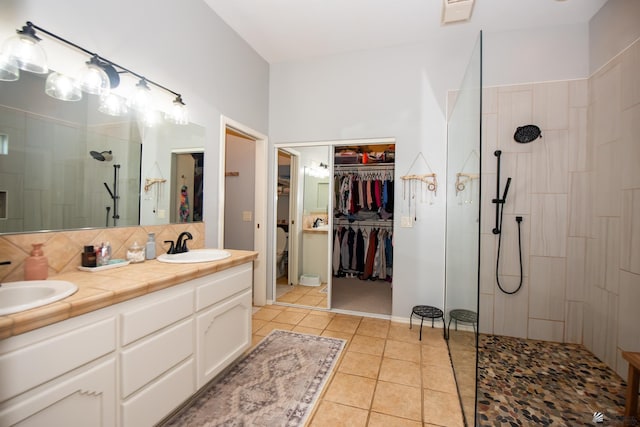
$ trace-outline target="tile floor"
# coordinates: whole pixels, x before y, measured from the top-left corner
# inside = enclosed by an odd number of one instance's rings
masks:
[[[281,329],[340,338],[347,340],[341,359],[323,392],[308,423],[309,427],[342,426],[452,426],[463,426],[462,413],[446,344],[441,328],[424,327],[422,342],[418,338],[419,326],[410,330],[408,324],[392,322],[387,320],[340,314],[317,310],[275,305],[259,308],[253,315],[253,345],[257,343],[273,329]]]

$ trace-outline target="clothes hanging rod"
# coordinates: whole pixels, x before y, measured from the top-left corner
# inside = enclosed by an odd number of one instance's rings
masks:
[[[334,169],[337,170],[352,169],[365,170],[369,170],[373,171],[378,170],[392,170],[395,168],[395,164],[334,164]]]
[[[393,227],[393,220],[365,220],[357,221],[359,220],[352,221],[345,219],[334,219],[333,222],[334,225],[339,225],[362,226],[387,227]]]

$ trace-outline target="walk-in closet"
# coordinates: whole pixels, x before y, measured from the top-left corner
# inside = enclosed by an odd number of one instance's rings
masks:
[[[391,316],[393,273],[393,218],[395,202],[395,144],[393,138],[351,142],[337,142],[276,145],[277,174],[274,178],[276,183],[275,229],[274,284],[273,295],[277,303]]]
[[[393,265],[393,228],[395,161],[395,145],[391,144],[375,145],[338,146],[334,148],[333,187],[333,227],[331,268],[332,278],[331,307],[335,309],[391,315]]]

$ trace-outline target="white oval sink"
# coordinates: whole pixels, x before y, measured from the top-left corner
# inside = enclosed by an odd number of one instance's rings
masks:
[[[31,281],[23,281],[4,283],[0,286],[0,315],[6,315],[42,306],[57,301],[73,294],[78,290],[77,286],[71,282],[56,280],[33,280]]]
[[[184,253],[174,254],[163,254],[157,257],[157,261],[168,263],[195,263],[216,261],[225,259],[231,256],[230,252],[220,249],[194,249]]]

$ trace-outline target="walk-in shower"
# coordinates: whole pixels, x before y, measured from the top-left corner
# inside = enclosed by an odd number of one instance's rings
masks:
[[[493,153],[497,159],[496,196],[491,202],[496,204],[495,221],[495,226],[492,230],[494,234],[498,235],[498,242],[496,262],[496,271],[495,271],[497,286],[504,294],[515,294],[521,289],[523,282],[522,243],[521,238],[521,224],[523,220],[522,216],[515,217],[518,229],[518,246],[519,258],[520,278],[519,283],[516,289],[512,291],[506,290],[500,282],[499,275],[499,270],[501,250],[504,207],[505,205],[512,178],[508,177],[501,198],[500,195],[501,186],[500,179],[502,150],[497,150]],[[519,143],[528,143],[542,137],[541,131],[539,127],[535,125],[526,125],[517,128],[514,134],[514,140]]]
[[[113,208],[113,214],[111,217],[113,220],[113,226],[115,227],[119,218],[118,209],[118,189],[117,187],[120,164],[114,164],[113,167],[114,172],[113,179],[113,192],[106,182],[103,183],[112,200]],[[98,161],[113,161],[113,155],[111,150],[99,151],[89,151],[92,158]],[[105,206],[106,211],[105,226],[109,227],[109,219],[111,208],[110,206]]]

